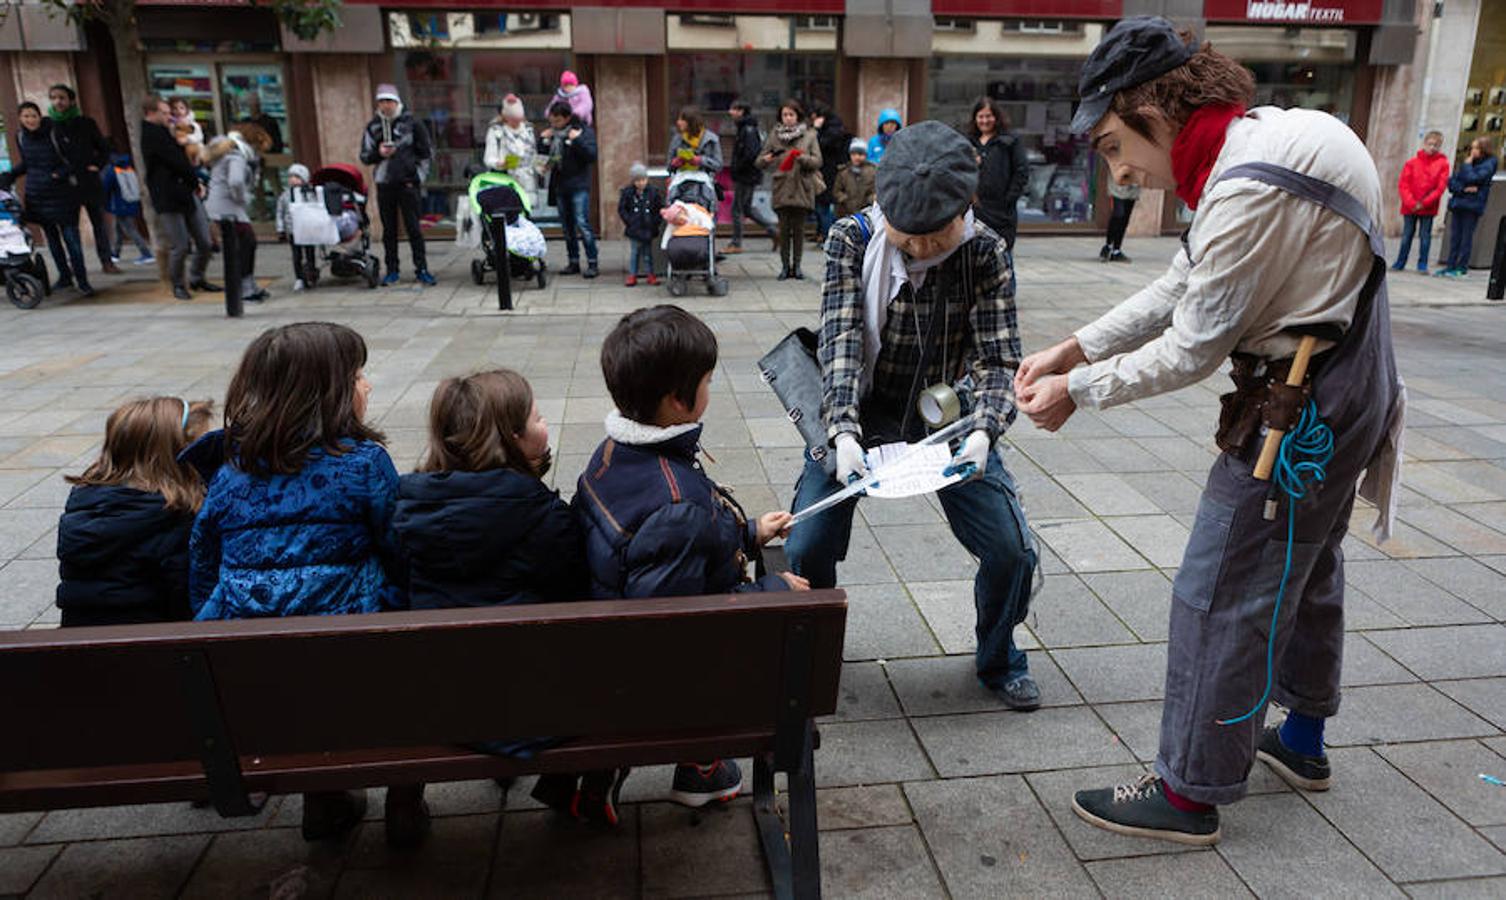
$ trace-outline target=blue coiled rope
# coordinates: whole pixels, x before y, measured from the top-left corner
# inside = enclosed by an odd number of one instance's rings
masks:
[[[1333,455],[1335,443],[1333,430],[1320,419],[1315,402],[1307,400],[1296,427],[1284,436],[1279,447],[1273,478],[1277,489],[1287,497],[1288,530],[1284,569],[1274,602],[1266,652],[1266,680],[1263,695],[1250,710],[1235,718],[1217,720],[1217,725],[1226,726],[1249,720],[1264,708],[1271,694],[1273,683],[1274,645],[1279,614],[1291,572],[1295,529],[1295,517],[1297,502],[1308,494],[1309,489],[1326,478],[1326,467]]]

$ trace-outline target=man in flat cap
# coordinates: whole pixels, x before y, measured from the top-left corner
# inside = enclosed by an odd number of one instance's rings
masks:
[[[992,446],[1015,418],[1011,373],[1020,358],[1012,265],[1004,240],[971,214],[979,169],[970,143],[951,127],[929,120],[903,129],[893,137],[877,174],[877,204],[832,226],[827,241],[818,355],[823,374],[823,417],[836,459],[835,477],[809,455],[797,486],[793,510],[806,508],[866,474],[864,446],[924,438],[928,427],[916,407],[921,393],[936,386],[952,386],[977,425],[961,443],[949,468],[971,476],[937,493],[952,533],[980,563],[974,582],[977,623],[976,666],[980,682],[1010,708],[1027,711],[1040,707],[1040,694],[1012,632],[1026,615],[1037,556],[1012,478]],[[836,563],[846,555],[856,503],[854,498],[795,526],[785,546],[793,570],[818,588],[836,585]]]
[[[1165,697],[1155,770],[1130,784],[1077,791],[1073,809],[1103,829],[1201,846],[1220,839],[1219,806],[1242,798],[1257,755],[1292,786],[1311,791],[1327,790],[1331,773],[1323,742],[1324,721],[1338,711],[1343,636],[1343,549],[1361,473],[1381,515],[1376,531],[1383,540],[1389,528],[1405,400],[1393,353],[1384,278],[1380,179],[1365,146],[1343,122],[1316,110],[1253,108],[1254,80],[1244,67],[1161,18],[1137,17],[1118,22],[1083,65],[1074,130],[1088,136],[1119,184],[1137,184],[1151,176],[1169,184],[1196,215],[1166,274],[1062,342],[1025,359],[1015,381],[1022,408],[1039,427],[1055,431],[1079,405],[1102,409],[1198,383],[1230,359],[1235,390],[1225,396],[1214,440],[1223,452],[1212,466],[1171,592]],[[1285,432],[1274,482],[1257,465],[1268,433]],[[1268,700],[1289,710],[1280,727],[1263,728]]]

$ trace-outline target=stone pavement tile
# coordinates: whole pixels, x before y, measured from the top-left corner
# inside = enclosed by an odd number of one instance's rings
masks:
[[[1098,460],[1079,446],[1078,442],[1066,438],[1054,437],[1048,439],[1017,437],[1012,439],[1012,443],[1044,471],[1054,476],[1069,474],[1100,472],[1105,468]]]
[[[1506,857],[1422,790],[1368,748],[1333,749],[1328,753],[1335,771],[1344,773],[1341,786],[1334,790],[1307,795],[1310,802],[1372,861],[1395,881],[1405,881],[1506,874]]]
[[[1072,570],[1077,573],[1142,569],[1152,568],[1150,564],[1099,520],[1081,520],[1038,526],[1036,530],[1042,540],[1063,559]]]
[[[463,865],[435,866],[399,866],[381,869],[348,869],[340,877],[334,897],[346,900],[444,900],[459,897],[479,897],[484,892],[487,880],[486,860],[482,858]]]
[[[1371,598],[1367,593],[1352,584],[1346,584],[1344,603],[1344,624],[1346,631],[1361,631],[1377,629],[1406,627],[1408,623],[1403,619]]]
[[[1366,638],[1425,680],[1506,676],[1506,624],[1479,625],[1366,632]]]
[[[1201,494],[1201,482],[1181,472],[1156,472],[1152,473],[1126,473],[1119,476],[1139,492],[1153,501],[1162,512],[1177,515],[1191,515],[1195,513]]]
[[[1192,852],[1197,848],[1145,838],[1122,835],[1090,825],[1076,814],[1072,808],[1073,795],[1078,791],[1134,782],[1147,771],[1141,764],[1122,765],[1032,773],[1024,776],[1079,860],[1086,861],[1157,854]]]
[[[861,784],[878,784],[934,778],[936,774],[906,720],[879,720],[866,722],[822,724],[821,729],[821,746],[815,752],[815,766],[818,784],[822,787]]]
[[[1404,507],[1399,514],[1400,518],[1459,551],[1471,554],[1496,554],[1506,552],[1506,534],[1490,528],[1451,508],[1437,505],[1410,509]]]
[[[945,653],[952,654],[973,653],[976,648],[976,608],[973,595],[973,581],[907,582],[906,586]],[[0,579],[4,571],[0,570]]]
[[[1137,702],[1094,705],[1094,709],[1104,718],[1116,737],[1135,759],[1145,762],[1153,761],[1158,750],[1163,703],[1158,700]]]
[[[44,479],[52,475],[55,470],[44,468],[35,469],[0,469],[0,506],[8,505],[16,498],[20,497]],[[0,425],[0,433],[5,430]]]
[[[910,716],[942,715],[969,712],[999,711],[1002,707],[1001,701],[979,683],[973,656],[947,656],[888,661],[887,672],[906,714]],[[1040,688],[1043,707],[1080,705],[1084,701],[1045,652],[1036,651],[1028,654],[1030,672]]]
[[[937,654],[940,649],[902,585],[856,585],[847,587],[848,605],[844,658],[853,661]]]
[[[1391,536],[1384,544],[1378,544],[1370,529],[1370,516],[1352,517],[1349,528],[1349,537],[1355,539],[1389,559],[1403,559],[1454,556],[1460,555],[1458,551],[1399,519],[1395,524]]]
[[[325,843],[306,843],[297,828],[276,828],[217,835],[197,867],[180,897],[210,900],[234,897],[250,898],[276,896],[327,897],[333,894],[341,865],[342,848]]]
[[[1506,528],[1506,501],[1491,501],[1480,503],[1469,503],[1459,504],[1453,507],[1457,511],[1477,521],[1498,531]]]
[[[1132,760],[1129,752],[1087,707],[1069,707],[1021,713],[1011,711],[922,718],[913,720],[913,725],[937,770],[945,777],[1012,773],[1126,762]]]
[[[952,534],[947,524],[939,522],[928,525],[904,525],[875,527],[871,530],[902,580],[933,581],[969,577],[976,568],[974,559]]]
[[[822,888],[826,896],[867,900],[919,900],[947,897],[919,832],[912,824],[903,826],[822,832],[820,836],[820,853]]]
[[[1119,476],[1107,473],[1060,475],[1056,480],[1076,497],[1094,516],[1114,516],[1159,513],[1159,508],[1152,501],[1138,492]]]
[[[1169,628],[1171,581],[1157,571],[1101,573],[1083,575],[1082,579],[1104,604],[1143,641],[1165,641]]]
[[[1077,575],[1049,575],[1040,593],[1033,600],[1026,622],[1044,645],[1050,647],[1092,646],[1133,642],[1134,636],[1124,625],[1087,587]]]
[[[1506,826],[1496,826],[1479,829],[1480,833],[1490,840],[1499,848],[1506,851]]]
[[[871,526],[934,524],[944,521],[941,516],[924,495],[912,497],[890,499],[870,498],[858,504],[859,515]]]
[[[1417,677],[1389,656],[1378,649],[1362,633],[1350,632],[1345,635],[1342,660],[1341,687],[1416,682]]]
[[[1489,621],[1489,617],[1411,570],[1398,560],[1346,562],[1345,581],[1359,588],[1379,604],[1414,625],[1450,625]]]
[[[1153,856],[1088,863],[1087,868],[1107,900],[1150,898],[1206,898],[1210,900],[1253,896],[1225,861],[1214,852],[1167,856]]]
[[[1403,886],[1408,895],[1416,900],[1479,900],[1496,900],[1506,895],[1506,877],[1454,880],[1408,884]]]
[[[32,442],[19,451],[0,461],[0,468],[14,469],[19,468],[38,468],[67,466],[82,455],[98,446],[101,436],[97,434],[65,435],[45,437]]]
[[[25,894],[39,878],[62,848],[57,846],[23,847],[0,849],[0,896],[19,896]]]
[[[2,509],[0,513],[0,560],[15,557],[55,526],[58,518],[58,511],[54,509]]]
[[[1501,495],[1489,491],[1483,486],[1453,475],[1443,463],[1418,462],[1406,466],[1406,482],[1409,488],[1418,492],[1439,503],[1452,504],[1504,499]]]
[[[57,562],[49,560],[27,560],[17,559],[0,566],[0,627],[20,628],[28,624],[54,605],[59,578]]]
[[[1329,721],[1324,740],[1331,747],[1415,741],[1494,736],[1499,733],[1497,729],[1426,684],[1406,684],[1359,687],[1344,690],[1340,714]]]
[[[199,834],[260,828],[273,821],[279,805],[276,798],[271,798],[256,816],[224,818],[211,808],[195,809],[185,802],[109,807],[58,810],[49,812],[27,838],[27,843],[33,844],[173,834]]]
[[[899,578],[872,531],[860,522],[854,522],[846,559],[837,563],[837,583],[845,588],[852,585],[896,584]],[[788,506],[781,503],[776,506]]]
[[[704,460],[705,471],[715,481],[722,484],[748,484],[764,482],[766,477],[761,461],[756,451],[750,447],[745,449],[729,448],[713,451],[716,459],[714,463],[709,459]],[[749,516],[757,516],[763,511],[750,508],[746,510]]]
[[[901,714],[900,707],[882,665],[876,662],[844,663],[841,672],[837,712],[828,720],[841,721],[899,718]]]
[[[561,818],[551,811],[533,811],[505,814],[497,842],[489,895],[500,898],[543,898],[566,897],[638,898],[639,894],[639,818],[635,807],[627,808],[616,829],[594,828]]]
[[[696,811],[670,803],[646,804],[640,807],[642,891],[646,897],[680,897],[766,891],[771,888],[762,856],[751,800],[740,800],[727,805],[715,804]]]
[[[1085,518],[1089,516],[1088,510],[1070,493],[1056,481],[1037,470],[1028,460],[1017,456],[1022,461],[1019,469],[1013,472],[1020,501],[1028,519]]]
[[[1097,897],[1097,892],[1087,874],[1023,779],[1019,775],[906,784],[904,789],[952,897],[993,897],[1031,895],[1058,897]]]
[[[1189,529],[1170,515],[1112,517],[1104,522],[1143,556],[1160,568],[1174,568],[1180,565],[1189,536]]]
[[[65,470],[55,470],[28,489],[5,504],[8,508],[52,508],[59,511],[65,506],[67,498],[73,486],[64,480]],[[0,470],[1,475],[5,470]]]
[[[1100,463],[1100,468],[1117,473],[1133,472],[1166,471],[1175,467],[1161,459],[1158,455],[1134,442],[1120,437],[1079,439],[1077,445]]]
[[[14,813],[0,814],[0,847],[11,846],[19,844],[41,819],[44,814],[39,812]]]
[[[1481,772],[1502,777],[1502,759],[1476,741],[1448,741],[1397,745],[1384,745],[1373,748],[1392,765],[1467,822],[1475,826],[1506,825],[1506,789],[1484,783],[1477,777]]]
[[[1408,560],[1405,565],[1428,580],[1443,587],[1451,593],[1498,620],[1506,620],[1506,576],[1474,559],[1461,557],[1450,558]]]
[[[28,896],[39,899],[80,897],[148,899],[176,897],[211,838],[204,835],[179,836],[88,842],[69,844]]]
[[[1300,796],[1288,793],[1275,795],[1250,797],[1226,809],[1221,818],[1222,839],[1216,850],[1258,897],[1318,897],[1369,898],[1405,896],[1374,865]]]
[[[1166,673],[1166,643],[1056,650],[1052,655],[1068,677],[1090,703],[1101,703],[1159,699],[1163,696]]]
[[[1436,681],[1433,686],[1499,728],[1506,730],[1506,678],[1488,678],[1456,681]]]
[[[914,818],[897,784],[820,789],[817,794],[818,826],[822,831],[909,824]]]
[[[376,868],[446,867],[467,865],[476,860],[485,861],[497,836],[499,812],[489,814],[437,817],[432,820],[433,834],[421,847],[413,850],[393,850],[387,846],[385,825],[379,821],[363,822],[347,858],[347,869]]]

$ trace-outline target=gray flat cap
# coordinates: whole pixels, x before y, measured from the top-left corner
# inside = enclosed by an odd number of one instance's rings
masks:
[[[927,234],[939,230],[969,208],[977,188],[978,168],[974,149],[969,141],[953,128],[940,122],[927,120],[904,127],[892,137],[879,166],[876,181],[877,199],[885,218],[899,230],[912,234]]]

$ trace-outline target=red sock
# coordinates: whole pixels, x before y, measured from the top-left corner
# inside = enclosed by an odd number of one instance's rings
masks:
[[[1193,813],[1199,813],[1211,811],[1214,807],[1209,804],[1205,804],[1194,801],[1179,795],[1163,779],[1162,786],[1164,795],[1170,804],[1179,811]]]

